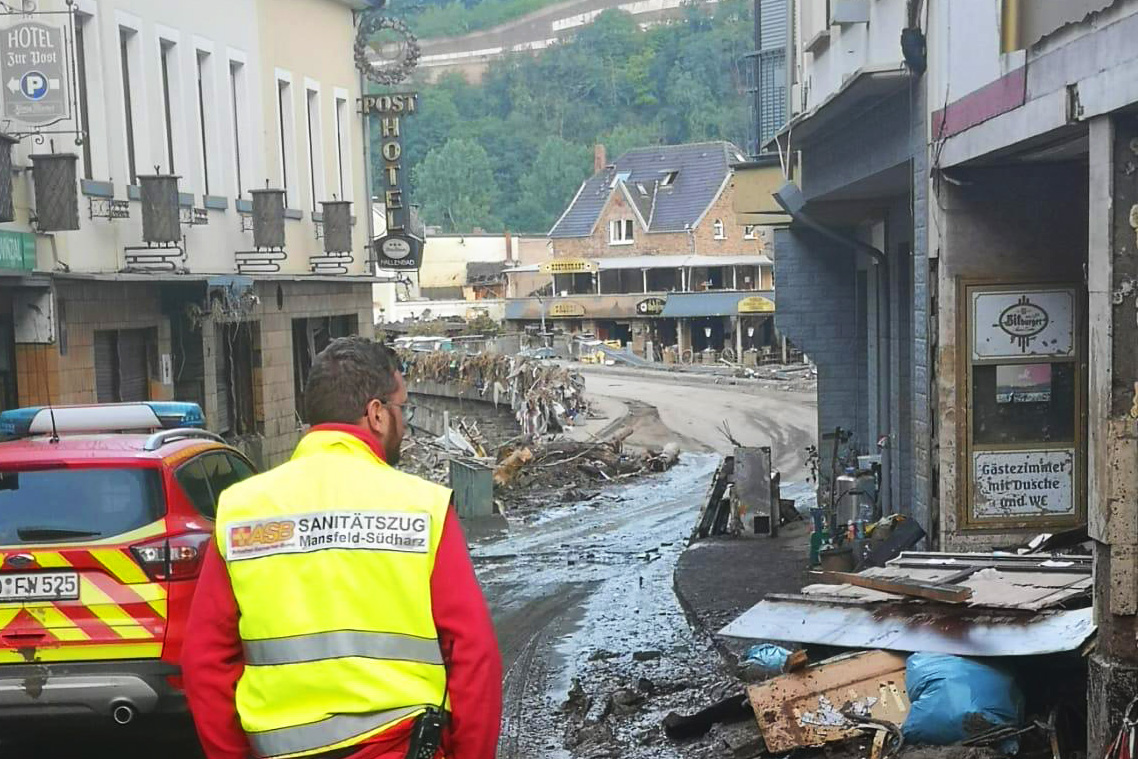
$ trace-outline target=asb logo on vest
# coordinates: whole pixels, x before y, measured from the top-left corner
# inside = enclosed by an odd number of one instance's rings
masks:
[[[431,518],[428,513],[326,512],[298,515],[289,519],[267,519],[232,524],[227,531],[227,560],[236,561],[280,554],[302,553],[330,549],[388,551],[407,553],[428,553],[430,544]]]

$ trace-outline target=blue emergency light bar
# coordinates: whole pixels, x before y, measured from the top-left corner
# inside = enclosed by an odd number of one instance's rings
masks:
[[[76,405],[47,407],[42,406],[9,410],[0,413],[0,435],[12,437],[46,434],[117,432],[186,428],[203,429],[205,425],[204,413],[198,404],[187,402],[146,402],[140,403]]]

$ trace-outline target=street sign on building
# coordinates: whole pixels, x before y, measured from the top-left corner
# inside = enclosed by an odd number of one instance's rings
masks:
[[[70,118],[70,112],[67,91],[67,59],[63,29],[32,21],[25,21],[0,31],[0,79],[3,83],[3,110],[5,119],[36,127],[55,123]]]

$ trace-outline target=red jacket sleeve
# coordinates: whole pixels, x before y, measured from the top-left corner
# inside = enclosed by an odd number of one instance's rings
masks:
[[[451,725],[444,743],[444,752],[448,759],[492,759],[496,756],[502,709],[502,663],[490,614],[476,577],[459,522],[452,508],[446,519],[431,580],[433,614],[448,672],[448,688],[451,706]]]
[[[182,656],[183,678],[187,697],[206,759],[248,759],[252,753],[236,711],[235,699],[236,687],[243,671],[243,652],[238,630],[239,611],[223,559],[211,540],[206,554],[192,604]]]

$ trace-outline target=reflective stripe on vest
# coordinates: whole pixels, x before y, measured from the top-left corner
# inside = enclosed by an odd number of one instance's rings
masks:
[[[443,661],[437,640],[400,634],[356,631],[336,631],[274,639],[243,641],[246,664],[256,666],[266,666],[303,663],[350,657],[413,662],[432,665],[442,665]]]
[[[348,714],[336,715],[315,723],[248,734],[249,741],[256,754],[263,757],[282,756],[307,753],[344,742],[425,710],[425,706],[415,706],[365,714]]]

